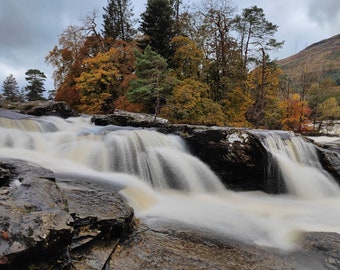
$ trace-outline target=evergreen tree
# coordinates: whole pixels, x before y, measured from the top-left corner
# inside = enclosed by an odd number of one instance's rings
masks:
[[[165,95],[171,86],[168,80],[168,65],[166,61],[163,57],[152,50],[150,46],[147,46],[143,53],[136,52],[136,68],[135,72],[138,79],[131,81],[129,90],[128,97],[131,102],[140,103],[144,104],[148,112],[154,112],[156,116],[159,114],[161,105],[165,99]]]
[[[10,74],[3,82],[3,87],[2,85],[3,93],[3,94],[6,98],[6,100],[11,101],[19,101],[20,99],[19,89],[18,84],[13,74]]]
[[[27,91],[27,99],[30,101],[39,100],[44,99],[42,95],[45,90],[44,86],[44,82],[46,78],[45,74],[39,70],[35,69],[30,69],[25,73],[26,77],[27,78],[25,78],[28,83],[28,84],[25,88],[26,93]]]
[[[174,33],[174,29],[175,23],[173,17],[174,11],[171,4],[169,0],[148,0],[146,10],[145,12],[141,14],[141,25],[140,29],[145,36],[146,36],[148,40],[147,42],[152,48],[154,50],[167,60],[171,59],[173,52],[171,49],[170,43],[175,34]]]
[[[118,39],[126,41],[131,41],[136,33],[136,31],[133,26],[134,24],[133,15],[134,17],[133,10],[130,0],[108,0],[108,6],[103,8],[105,12],[103,15],[103,23],[104,21],[103,28],[104,26],[103,34],[105,38],[111,38],[114,40]]]
[[[245,73],[247,70],[247,65],[251,62],[256,62],[254,63],[262,62],[263,54],[270,50],[278,49],[282,46],[284,42],[279,42],[273,38],[278,29],[277,25],[273,24],[266,19],[263,9],[255,6],[248,8],[244,9],[241,16],[236,16],[235,23],[235,28],[240,37],[239,43],[240,49],[243,58],[243,62]],[[262,52],[259,55],[258,52]]]

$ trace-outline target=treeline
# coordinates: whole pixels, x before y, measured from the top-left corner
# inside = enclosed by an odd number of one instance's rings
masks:
[[[20,102],[29,101],[42,100],[47,99],[44,97],[44,93],[46,90],[44,86],[44,81],[47,79],[44,73],[37,69],[30,69],[25,72],[27,84],[24,88],[20,89],[19,88],[17,81],[13,74],[11,74],[4,79],[2,86],[2,94],[0,98],[11,102]],[[52,96],[54,95],[54,91],[49,91]]]
[[[234,4],[227,0],[206,0],[196,8],[186,7],[182,0],[148,0],[145,11],[140,15],[139,24],[134,20],[133,7],[130,0],[108,0],[107,6],[103,8],[103,21],[102,30],[97,30],[96,20],[97,14],[94,12],[85,18],[80,26],[68,26],[60,36],[58,43],[49,53],[45,61],[54,67],[53,77],[56,89],[55,99],[65,101],[73,108],[81,112],[98,114],[111,113],[116,109],[150,113],[167,118],[174,123],[184,123],[214,125],[251,126],[256,128],[301,130],[312,114],[316,117],[339,117],[339,106],[336,99],[330,96],[322,102],[329,102],[321,105],[318,101],[312,109],[306,95],[302,96],[301,91],[287,88],[288,78],[284,78],[276,62],[270,59],[270,52],[280,48],[283,43],[273,38],[279,27],[266,19],[263,9],[254,6],[243,10],[240,14],[236,14]]]

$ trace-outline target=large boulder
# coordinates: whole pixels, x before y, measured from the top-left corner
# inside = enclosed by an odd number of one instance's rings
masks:
[[[272,193],[280,192],[276,187],[271,186],[266,183],[267,152],[257,138],[251,133],[245,129],[223,128],[200,126],[178,125],[172,125],[166,132],[177,134],[184,138],[190,149],[193,154],[209,165],[212,170],[218,175],[223,183],[229,188],[235,190],[261,190]]]
[[[73,229],[70,225],[72,219],[67,210],[67,206],[60,191],[57,187],[52,172],[48,170],[20,161],[1,161],[0,166],[0,226],[1,230],[0,251],[0,264],[11,266],[7,269],[15,269],[14,266],[25,265],[28,261],[32,262],[40,259],[42,253],[47,261],[50,258],[54,258],[65,252],[65,249],[72,239]]]
[[[61,102],[45,102],[36,106],[32,106],[34,107],[24,110],[20,112],[23,113],[36,116],[55,116],[63,118],[73,117],[75,116],[79,116],[79,113],[78,113],[73,110],[64,102],[60,101]]]
[[[323,166],[328,172],[332,174],[336,181],[340,184],[340,139],[339,139],[332,142],[323,143],[319,142],[316,142],[318,152],[320,160]]]
[[[115,248],[121,237],[131,229],[133,218],[133,210],[123,200],[114,187],[102,186],[94,186],[89,182],[84,181],[80,183],[66,177],[56,180],[54,173],[48,170],[23,161],[13,160],[2,160],[0,165],[0,269],[67,269],[72,265],[78,269],[102,269]]]

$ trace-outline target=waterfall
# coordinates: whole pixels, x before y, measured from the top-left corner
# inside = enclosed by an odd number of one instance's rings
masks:
[[[330,174],[325,171],[320,163],[315,146],[301,137],[289,132],[279,131],[267,131],[263,132],[259,131],[253,131],[259,138],[269,153],[268,178],[273,179],[280,185],[281,180],[289,193],[299,197],[312,199],[322,197],[326,198],[332,196],[340,196],[340,188]]]
[[[264,144],[278,161],[280,171],[291,194],[296,196],[283,194],[275,195],[258,192],[235,192],[226,190],[213,172],[202,162],[190,154],[183,141],[179,136],[161,134],[156,131],[114,126],[99,127],[92,124],[89,117],[82,117],[63,119],[54,117],[22,118],[6,116],[0,119],[0,158],[5,159],[13,158],[25,160],[53,170],[57,177],[57,184],[59,180],[105,183],[105,189],[112,187],[120,192],[134,209],[136,217],[150,226],[160,221],[180,222],[199,229],[205,233],[252,243],[284,249],[294,248],[298,231],[327,231],[340,233],[340,202],[338,188],[320,167],[314,148],[300,138],[296,138],[288,134],[265,133],[261,135]],[[292,176],[297,173],[298,177]]]
[[[217,176],[201,161],[189,154],[182,139],[178,136],[162,134],[152,130],[113,127],[103,128],[88,125],[84,129],[84,119],[80,120],[71,119],[67,121],[54,117],[49,117],[42,119],[29,119],[0,121],[0,124],[5,124],[0,135],[0,147],[16,149],[24,149],[39,152],[49,156],[68,159],[86,166],[100,172],[107,172],[124,173],[137,176],[155,189],[176,189],[191,192],[217,192],[224,189]],[[18,124],[18,120],[31,125]],[[73,129],[79,129],[74,133]]]

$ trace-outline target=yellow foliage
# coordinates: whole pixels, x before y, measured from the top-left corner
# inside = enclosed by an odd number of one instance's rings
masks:
[[[177,123],[197,124],[214,125],[224,125],[224,117],[222,107],[217,103],[208,98],[209,86],[193,79],[187,79],[174,88],[173,94],[171,99],[165,107],[163,108],[162,115],[171,121]]]
[[[112,113],[114,110],[114,100],[126,93],[130,80],[134,77],[132,74],[133,51],[131,46],[123,46],[120,43],[119,46],[113,47],[108,51],[103,53],[99,53],[94,57],[85,59],[83,62],[84,70],[76,80],[76,88],[80,95],[80,103],[79,108],[82,112],[99,114],[100,113]]]
[[[223,107],[223,111],[228,125],[238,127],[248,127],[252,125],[247,121],[246,117],[246,113],[249,107],[253,104],[253,100],[251,98],[250,94],[245,92],[241,87],[238,87],[227,93],[227,97],[221,103]]]
[[[187,37],[181,36],[175,36],[171,42],[175,50],[173,58],[173,62],[175,66],[176,76],[177,74],[178,79],[182,79],[191,78],[197,79],[199,75],[202,62],[204,56],[203,51],[198,48],[196,43]]]

